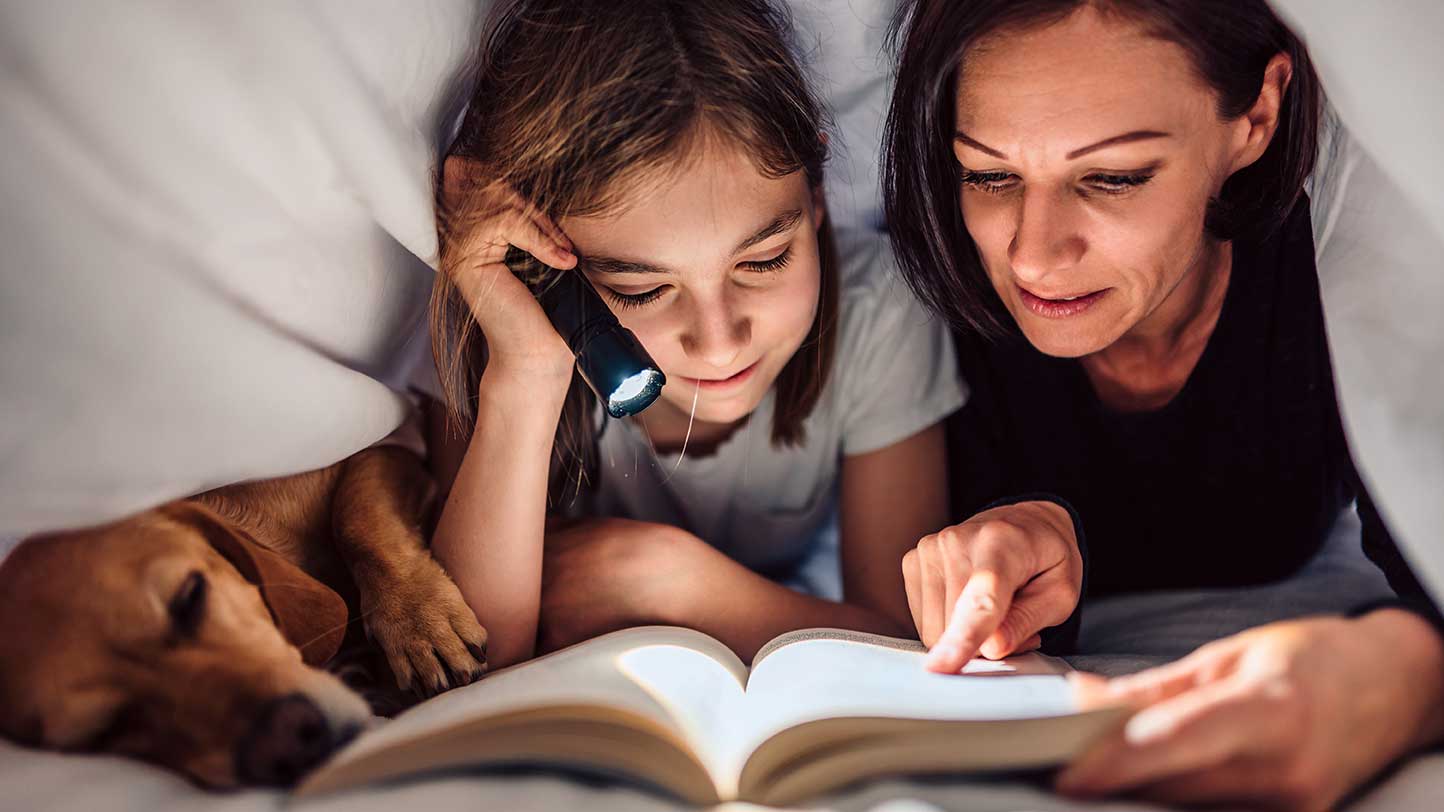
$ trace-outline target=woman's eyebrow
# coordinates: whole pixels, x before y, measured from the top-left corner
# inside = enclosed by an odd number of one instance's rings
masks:
[[[1138,141],[1171,137],[1170,133],[1148,130],[1139,130],[1107,138],[1068,153],[1065,159],[1073,160],[1100,149]],[[954,136],[955,140],[984,153],[1003,160],[1008,160],[1008,156],[971,138],[961,131],[957,131]]]

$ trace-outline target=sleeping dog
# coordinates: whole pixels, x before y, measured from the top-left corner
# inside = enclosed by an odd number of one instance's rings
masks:
[[[474,680],[484,671],[486,634],[450,579],[427,551],[423,526],[436,490],[419,456],[398,446],[376,446],[321,471],[221,488],[102,527],[32,538],[18,546],[0,566],[0,732],[32,746],[121,754],[159,763],[215,788],[247,784],[289,785],[327,757],[373,718],[365,700],[321,667],[336,654],[346,633],[363,647],[360,629],[379,647],[398,687],[423,696]]]

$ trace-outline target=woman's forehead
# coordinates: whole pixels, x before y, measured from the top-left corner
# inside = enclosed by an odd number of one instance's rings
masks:
[[[968,51],[959,74],[955,112],[958,129],[980,142],[1008,151],[1009,141],[1071,139],[1081,146],[1134,130],[1183,130],[1214,111],[1212,90],[1198,76],[1186,52],[1176,44],[1150,34],[1140,25],[1115,15],[1104,15],[1087,6],[1057,23],[992,34]]]

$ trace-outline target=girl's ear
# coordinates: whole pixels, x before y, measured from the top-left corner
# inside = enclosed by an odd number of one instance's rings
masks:
[[[449,202],[453,200],[471,186],[480,175],[480,162],[474,159],[457,155],[450,155],[444,159],[442,169],[442,185],[443,199]]]

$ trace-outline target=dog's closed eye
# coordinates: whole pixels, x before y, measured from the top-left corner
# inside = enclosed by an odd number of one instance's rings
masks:
[[[193,637],[200,625],[205,613],[208,584],[204,574],[198,571],[192,571],[182,582],[167,605],[173,629],[183,637]]]

